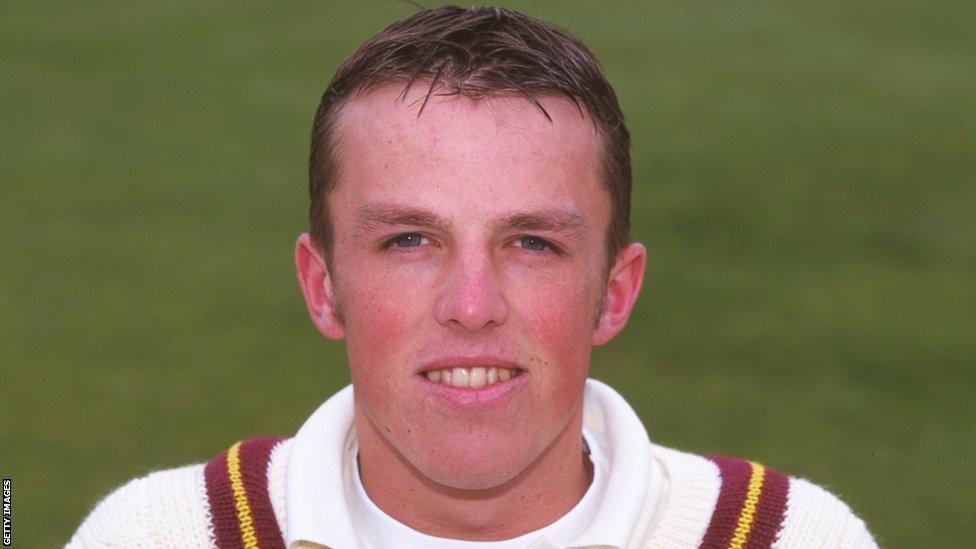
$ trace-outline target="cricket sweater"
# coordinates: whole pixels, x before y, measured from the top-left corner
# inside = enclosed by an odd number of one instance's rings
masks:
[[[666,548],[804,548],[808,547],[877,548],[863,522],[839,499],[806,480],[789,477],[754,462],[719,456],[702,457],[655,445],[627,430],[642,427],[632,410],[615,391],[600,383],[589,379],[584,402],[584,425],[605,449],[609,462],[609,480],[593,522],[571,547]],[[356,528],[364,520],[349,503],[349,474],[319,486],[302,466],[306,451],[309,427],[319,415],[321,426],[339,436],[334,447],[346,457],[334,461],[348,465],[357,448],[352,427],[352,393],[349,387],[325,403],[293,439],[259,438],[238,443],[207,463],[153,473],[124,485],[102,501],[83,523],[67,546],[72,549],[94,547],[202,547],[290,548],[328,547],[341,549],[371,546]],[[567,546],[540,540],[530,546],[539,549]],[[634,469],[634,455],[647,462],[646,470]],[[309,498],[326,491],[325,505]],[[316,538],[315,528],[325,528]]]

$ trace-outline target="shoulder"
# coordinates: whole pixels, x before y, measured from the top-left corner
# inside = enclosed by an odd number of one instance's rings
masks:
[[[785,475],[755,462],[722,456],[703,457],[654,445],[653,456],[667,480],[666,502],[660,507],[650,546],[727,546],[733,539],[747,538],[750,546],[785,548],[820,546],[852,548],[877,547],[864,523],[839,498],[806,480]]]
[[[226,452],[208,462],[154,472],[126,483],[101,500],[80,526],[66,546],[70,549],[105,547],[169,547],[208,548],[216,546],[211,506],[212,488],[208,493],[208,481],[213,483],[213,464],[226,456]],[[261,477],[265,478],[273,515],[280,528],[284,526],[285,484],[288,452],[291,440],[276,441],[261,468]]]
[[[203,463],[154,473],[130,481],[101,500],[81,525],[67,546],[72,549],[102,547],[159,547],[170,544],[188,547],[210,547],[210,528],[206,505],[206,492]]]
[[[774,547],[782,548],[816,546],[863,548],[878,547],[865,524],[841,499],[819,486],[801,478],[790,477],[788,504],[784,514],[782,529]]]

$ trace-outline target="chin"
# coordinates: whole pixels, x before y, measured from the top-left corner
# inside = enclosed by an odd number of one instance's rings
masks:
[[[453,489],[474,491],[489,490],[501,487],[512,480],[526,468],[524,467],[512,467],[510,463],[503,467],[494,466],[485,468],[481,462],[474,464],[453,464],[449,467],[436,467],[431,470],[421,472],[428,478],[438,484]]]
[[[490,448],[481,448],[476,450],[470,447],[446,449],[429,453],[433,448],[425,448],[427,455],[414,464],[421,474],[440,485],[458,490],[487,490],[500,487],[511,481],[530,466],[538,456],[531,454],[526,445],[514,443],[504,445],[494,445]],[[519,452],[512,451],[519,448]]]

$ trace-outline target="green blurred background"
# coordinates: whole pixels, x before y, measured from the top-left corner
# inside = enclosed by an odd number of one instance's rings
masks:
[[[594,357],[593,375],[617,387],[637,409],[655,441],[687,450],[748,456],[822,484],[850,503],[887,547],[959,547],[975,538],[976,373],[976,7],[970,2],[504,2],[571,29],[594,49],[619,93],[634,139],[634,236],[650,248],[649,279],[628,330]],[[292,433],[322,400],[348,382],[342,345],[324,341],[310,326],[295,281],[291,258],[294,239],[305,228],[307,139],[316,101],[340,60],[371,34],[415,8],[394,2],[2,2],[0,15],[0,473],[13,479],[15,545],[47,548],[64,542],[99,498],[134,475],[209,458],[243,436]]]

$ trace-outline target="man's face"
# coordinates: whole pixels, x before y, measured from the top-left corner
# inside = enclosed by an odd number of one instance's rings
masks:
[[[339,179],[329,198],[334,238],[332,282],[335,301],[341,304],[360,440],[371,438],[434,482],[457,488],[484,488],[502,485],[532,464],[561,435],[579,433],[583,388],[588,370],[596,320],[606,282],[605,243],[611,208],[599,174],[600,140],[591,121],[566,99],[543,98],[551,123],[533,103],[519,96],[496,96],[477,102],[458,96],[432,96],[420,116],[418,110],[426,87],[417,85],[404,101],[396,101],[401,87],[380,87],[345,104],[338,125]]]

